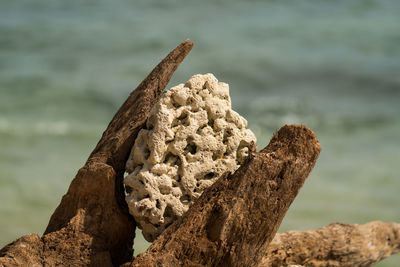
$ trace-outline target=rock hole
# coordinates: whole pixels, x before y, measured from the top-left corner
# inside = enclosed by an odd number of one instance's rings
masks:
[[[201,131],[208,125],[206,124],[202,125],[196,130],[196,132],[197,134],[201,135]]]
[[[190,195],[186,194],[180,197],[180,201],[184,204],[189,204],[189,203],[191,199]]]
[[[173,217],[174,215],[173,209],[169,206],[168,205],[165,209],[163,216],[163,217],[168,218]]]
[[[187,114],[188,116],[187,112],[183,111],[180,115],[180,116],[176,118],[181,121],[187,118]]]
[[[181,159],[178,157],[176,160],[175,165],[181,166]]]
[[[160,209],[161,208],[161,204],[159,199],[157,199],[156,202],[156,208]]]
[[[181,105],[175,101],[171,101],[173,102],[173,106],[176,108],[179,108]]]
[[[144,154],[144,158],[147,160],[148,159],[150,155],[150,151],[147,145],[146,146],[143,152]]]
[[[146,126],[147,130],[151,131],[152,129],[153,131],[154,127],[153,123],[152,123],[148,122],[151,121],[149,119],[147,124]]]
[[[131,194],[132,190],[133,191],[132,187],[125,185],[125,190],[127,194]]]
[[[172,123],[171,126],[171,128],[173,128],[177,126],[178,126],[180,121],[176,118],[175,118]]]
[[[232,134],[231,130],[227,129],[228,130],[225,130],[223,137],[223,144],[227,145],[226,144],[228,140],[228,138],[232,136]]]
[[[174,153],[168,152],[165,156],[163,163],[165,164],[169,164],[171,165],[177,161],[178,157],[173,154]]]
[[[210,172],[206,174],[203,179],[207,179],[207,180],[211,179],[215,177],[215,173],[214,172]]]
[[[153,123],[155,120],[155,116],[153,115],[149,117],[146,124],[146,129],[151,130],[154,128],[154,124]]]
[[[170,194],[171,190],[171,188],[172,187],[168,186],[162,185],[164,186],[159,186],[159,189],[161,194],[166,195]]]
[[[193,137],[188,137],[187,141],[187,145],[184,150],[184,151],[188,153],[195,154],[197,150],[197,146],[194,142],[194,141]]]
[[[209,119],[208,121],[208,125],[212,128],[214,127],[214,119]]]
[[[195,101],[196,100],[192,97],[189,97],[187,101],[187,104],[190,105],[194,103]]]
[[[187,111],[183,111],[180,116],[174,119],[171,125],[171,128],[175,127],[180,125],[189,126],[190,124],[188,113]]]
[[[219,157],[220,159],[220,155],[218,153],[214,152],[212,156],[212,160],[214,161],[218,159]]]
[[[171,128],[178,126],[182,124],[186,126],[190,125],[189,124],[188,111],[184,110],[186,111],[182,111],[182,113],[176,118],[172,121]]]
[[[143,165],[145,164],[141,163],[137,163],[134,165],[135,169],[138,168],[136,167],[143,168]],[[136,171],[137,170],[135,170],[135,171]],[[139,170],[138,169],[138,171],[139,171]]]

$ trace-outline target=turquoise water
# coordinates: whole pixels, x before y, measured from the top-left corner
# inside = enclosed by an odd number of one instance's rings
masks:
[[[265,146],[274,132],[286,123],[303,123],[315,131],[321,143],[323,150],[315,168],[285,218],[280,231],[317,228],[336,221],[347,223],[365,223],[373,220],[400,221],[400,30],[399,1],[183,1],[85,1],[69,1],[59,2],[47,0],[29,1],[1,0],[0,8],[0,247],[20,236],[31,232],[42,233],[51,215],[78,169],[82,166],[114,113],[130,92],[165,55],[182,40],[190,38],[196,46],[176,73],[169,86],[185,81],[193,74],[212,72],[220,80],[230,84],[233,107],[248,119],[250,128],[257,134],[259,147]],[[393,256],[378,266],[397,266],[400,262],[400,256]],[[148,244],[141,240],[136,243],[137,252],[143,251]]]

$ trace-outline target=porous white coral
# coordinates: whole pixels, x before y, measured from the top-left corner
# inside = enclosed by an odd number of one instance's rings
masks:
[[[186,211],[193,200],[199,197],[205,188],[209,187],[222,174],[227,171],[234,172],[247,157],[249,143],[256,140],[255,135],[247,128],[247,121],[237,113],[231,109],[231,103],[228,84],[220,82],[211,74],[192,76],[188,82],[174,87],[164,93],[158,103],[152,108],[145,128],[139,132],[126,165],[128,175],[124,180],[127,192],[126,200],[130,211],[141,229],[146,240],[152,241],[169,225]]]

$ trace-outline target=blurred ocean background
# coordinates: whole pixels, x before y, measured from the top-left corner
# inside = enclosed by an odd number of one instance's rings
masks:
[[[313,229],[335,222],[360,224],[376,220],[400,222],[400,0],[328,1],[305,0],[293,1],[129,1],[125,0],[109,1],[0,0],[0,248],[23,234],[34,233],[42,234],[51,215],[78,169],[82,166],[115,112],[128,95],[163,57],[179,43],[187,38],[195,42],[195,47],[177,71],[168,87],[184,82],[194,74],[212,72],[221,81],[229,83],[234,109],[248,119],[249,126],[257,135],[259,148],[264,147],[274,132],[286,123],[303,123],[315,131],[323,149],[315,168],[285,218],[280,231]],[[389,258],[376,266],[400,266],[400,254]],[[148,245],[139,232],[135,246],[136,253],[143,251]]]

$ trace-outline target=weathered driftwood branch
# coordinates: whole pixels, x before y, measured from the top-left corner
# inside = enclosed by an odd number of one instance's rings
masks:
[[[252,152],[250,158],[232,175],[223,175],[209,188],[203,194],[183,216],[163,232],[149,248],[146,252],[140,255],[132,262],[125,265],[138,266],[256,266],[267,252],[268,245],[273,238],[285,214],[314,165],[320,152],[320,146],[313,132],[304,126],[284,126],[276,133],[267,147],[258,153]]]
[[[232,175],[225,174],[199,198],[186,214],[167,229],[152,245],[148,250],[125,266],[222,266],[276,266],[298,264],[309,266],[368,266],[400,250],[400,228],[398,224],[376,222],[360,226],[335,224],[313,231],[291,232],[274,236],[285,214],[315,163],[320,151],[320,146],[313,132],[304,126],[284,126],[276,133],[267,147],[257,154],[254,147],[247,162]],[[95,266],[106,266],[117,265],[131,260],[135,223],[128,213],[124,198],[122,182],[126,159],[137,135],[147,119],[149,112],[176,69],[194,45],[186,40],[169,54],[150,74],[129,97],[116,114],[83,168],[79,170],[68,191],[55,211],[42,238],[35,234],[26,235],[0,250],[0,266],[40,266],[44,265]]]
[[[261,266],[269,267],[294,265],[296,264],[315,267],[339,267],[370,266],[393,254],[400,252],[400,224],[379,222],[372,222],[364,225],[356,225],[335,223],[319,229],[310,231],[292,231],[282,234],[277,234],[273,240],[269,245],[267,255],[262,261]]]
[[[88,265],[103,266],[118,265],[132,258],[132,248],[135,229],[135,222],[129,214],[124,200],[122,181],[125,163],[135,138],[147,119],[150,110],[167,84],[176,69],[192,48],[193,43],[185,41],[172,51],[149,75],[133,92],[115,115],[84,167],[80,169],[70,186],[68,191],[55,211],[42,238],[35,234],[24,236],[0,250],[0,265],[11,266],[51,266],[60,265],[77,266]]]

